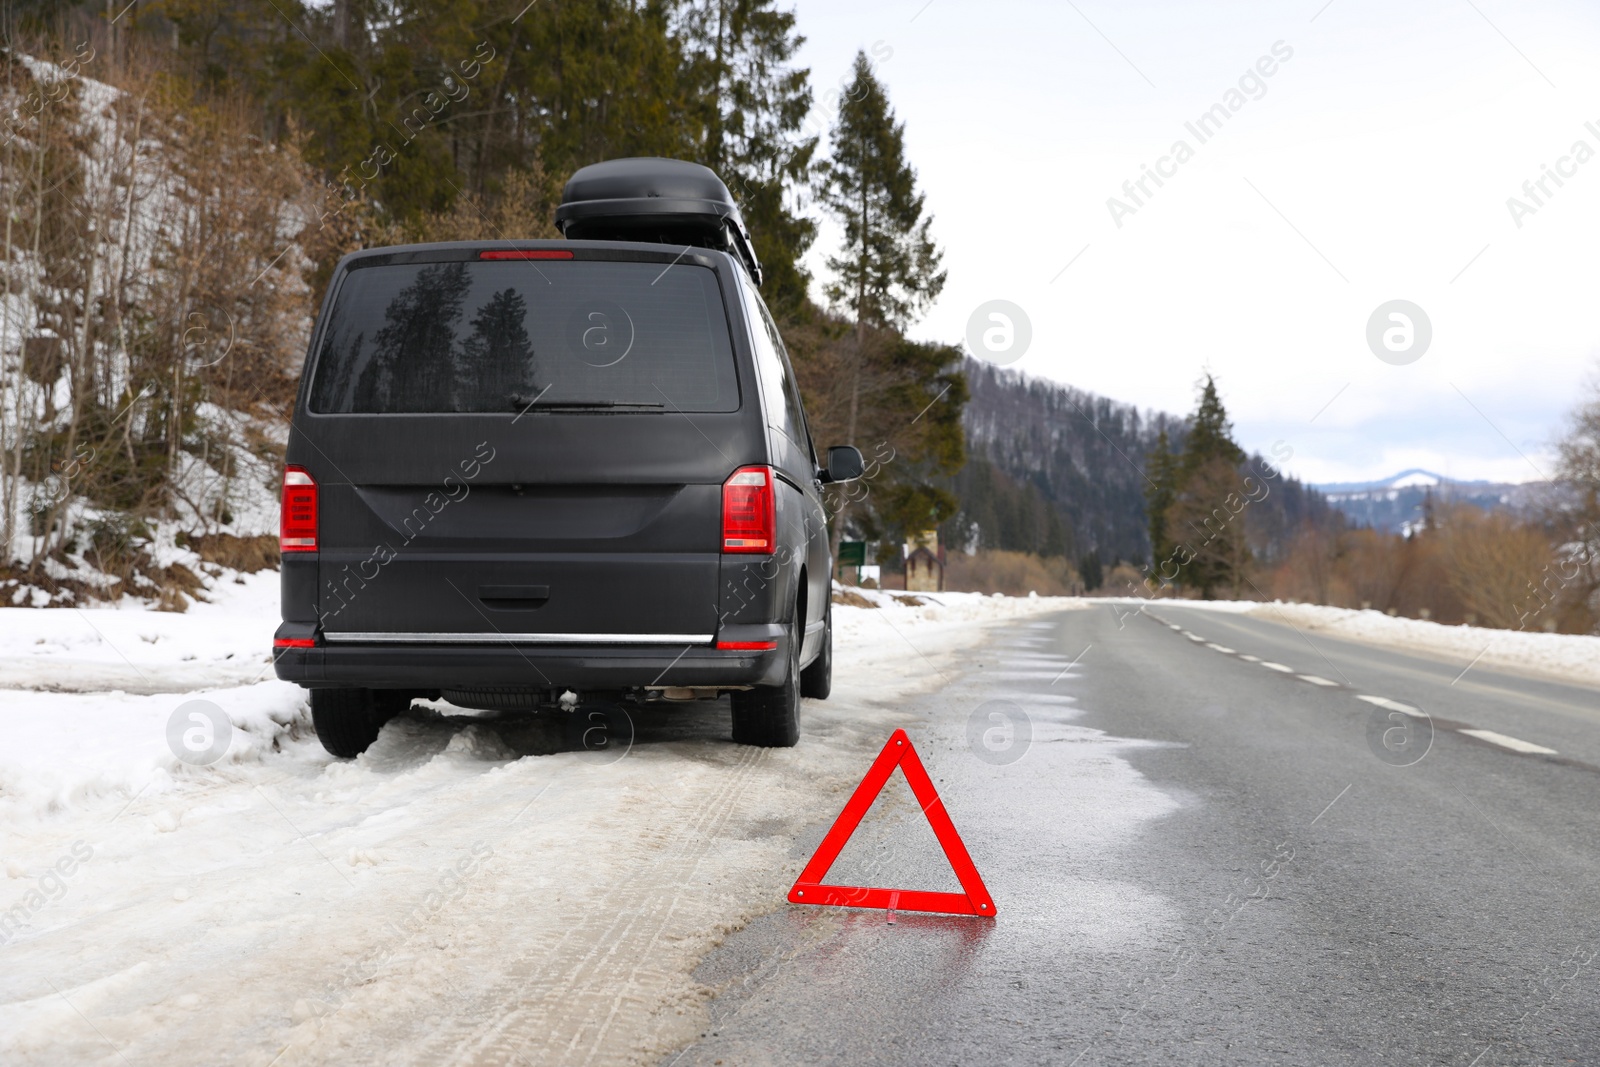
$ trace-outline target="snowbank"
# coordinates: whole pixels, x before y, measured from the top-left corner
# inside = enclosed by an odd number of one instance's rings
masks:
[[[1401,648],[1458,663],[1463,668],[1472,663],[1525,675],[1562,679],[1600,688],[1600,637],[1505,630],[1464,625],[1450,626],[1428,621],[1390,616],[1378,611],[1276,602],[1272,604],[1250,604],[1246,613],[1271,621],[1292,624],[1300,629],[1389,648]]]
[[[1473,663],[1527,676],[1564,680],[1600,688],[1600,636],[1555,634],[1438,623],[1387,615],[1378,611],[1282,602],[1123,598],[1098,599],[1090,603],[1123,605],[1130,609],[1168,606],[1247,615],[1334,637],[1389,648],[1399,648],[1455,663],[1464,668]]]
[[[91,797],[131,796],[146,788],[162,791],[193,771],[174,756],[167,738],[168,721],[185,702],[203,698],[220,708],[233,723],[232,742],[220,766],[252,762],[311,732],[302,689],[277,680],[272,673],[271,640],[278,621],[278,572],[266,571],[214,584],[209,598],[181,614],[145,610],[131,597],[112,605],[80,609],[0,608],[0,819],[66,810]],[[1016,598],[967,593],[911,594],[855,590],[876,608],[834,604],[837,672],[868,687],[901,691],[938,677],[937,658],[982,638],[973,625],[1087,605],[1069,598]],[[308,758],[323,761],[312,738]]]
[[[359,760],[333,761],[309,733],[301,690],[272,680],[265,655],[277,617],[273,574],[216,589],[215,601],[180,615],[113,609],[0,611],[0,822],[6,844],[0,892],[0,1062],[332,1063],[453,1061],[471,1047],[485,1061],[558,1048],[585,1062],[654,1063],[704,1030],[706,990],[688,975],[725,933],[779,902],[800,867],[796,836],[843,800],[888,732],[926,712],[918,699],[963,672],[966,651],[985,643],[991,623],[1087,604],[937,593],[920,607],[886,594],[864,594],[877,608],[837,605],[834,696],[806,705],[803,744],[792,750],[759,750],[728,744],[725,706],[641,713],[638,741],[614,754],[576,751],[523,759],[494,724],[462,715],[414,713],[395,721]],[[167,741],[174,712],[193,701],[212,702],[229,722],[229,753],[210,767],[180,762]],[[52,692],[20,684],[91,690],[96,678],[131,679],[148,691]],[[1102,758],[1085,770],[1086,783],[1109,774]]]
[[[255,761],[281,748],[287,738],[310,733],[302,691],[273,677],[270,642],[277,622],[277,572],[263,572],[216,585],[210,603],[196,603],[186,614],[142,610],[135,599],[84,609],[0,608],[0,823],[79,809],[93,800],[167,792],[196,771],[176,758],[168,741],[169,722],[181,706],[200,699],[222,710],[234,727],[217,770]]]
[[[271,677],[271,642],[279,617],[279,584],[276,570],[244,575],[226,572],[205,591],[210,603],[196,602],[184,613],[151,611],[145,603],[132,597],[79,609],[0,608],[0,688],[68,692],[181,693],[200,688],[254,683]]]

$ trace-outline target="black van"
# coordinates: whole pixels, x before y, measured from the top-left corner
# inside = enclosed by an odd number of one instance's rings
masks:
[[[339,263],[311,342],[288,440],[282,504],[282,623],[274,639],[277,677],[308,687],[315,726],[328,751],[355,757],[417,696],[488,711],[570,708],[576,700],[651,703],[730,696],[734,741],[770,747],[798,742],[800,697],[826,698],[831,684],[831,562],[821,486],[861,476],[859,451],[835,446],[819,464],[782,340],[757,291],[761,271],[728,188],[707,168],[673,159],[622,159],[582,168],[568,182],[556,220],[567,240],[432,244],[363,250]]]

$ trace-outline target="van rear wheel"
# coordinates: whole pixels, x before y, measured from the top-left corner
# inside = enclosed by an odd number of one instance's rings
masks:
[[[367,749],[377,738],[384,725],[409,707],[409,694],[397,691],[362,689],[335,689],[319,688],[311,690],[310,699],[313,723],[322,746],[331,754],[342,759],[355,758]]]
[[[831,596],[825,612],[821,650],[813,662],[802,670],[801,677],[801,693],[803,697],[822,700],[827,699],[831,691],[832,657]]]
[[[757,686],[750,690],[731,692],[733,739],[736,743],[761,747],[793,747],[799,742],[799,731],[801,672],[799,664],[800,629],[792,624],[787,639],[787,668],[783,682],[776,686]]]

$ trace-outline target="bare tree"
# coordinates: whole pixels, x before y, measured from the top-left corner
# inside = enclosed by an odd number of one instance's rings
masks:
[[[1557,478],[1570,492],[1550,508],[1550,520],[1561,542],[1558,567],[1562,583],[1556,609],[1561,616],[1563,629],[1581,632],[1595,632],[1600,625],[1600,376],[1589,385],[1587,397],[1569,416],[1565,433],[1558,446],[1560,456]]]
[[[25,558],[30,579],[49,586],[50,561],[88,552],[103,571],[119,571],[118,553],[155,568],[132,542],[146,520],[167,519],[197,533],[225,522],[240,464],[273,447],[262,426],[285,417],[310,320],[307,257],[296,242],[317,219],[311,176],[292,142],[264,143],[251,110],[238,100],[201,98],[151,58],[130,49],[118,66],[115,87],[12,52],[0,57],[0,103],[18,115],[0,152],[0,204],[6,209],[0,247],[0,484],[8,559]]]
[[[1541,530],[1500,512],[1491,513],[1467,506],[1440,508],[1437,517],[1441,556],[1450,585],[1460,599],[1464,609],[1476,616],[1480,624],[1507,629],[1525,628],[1530,617],[1539,614],[1540,602],[1530,597],[1555,559],[1552,549]]]

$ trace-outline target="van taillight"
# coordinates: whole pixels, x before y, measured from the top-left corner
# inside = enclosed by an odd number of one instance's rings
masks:
[[[306,469],[290,465],[284,471],[280,531],[280,551],[285,552],[317,551],[318,507],[318,486]]]
[[[722,549],[728,553],[772,553],[775,540],[775,501],[772,469],[765,466],[740,467],[724,484],[722,491]]]

